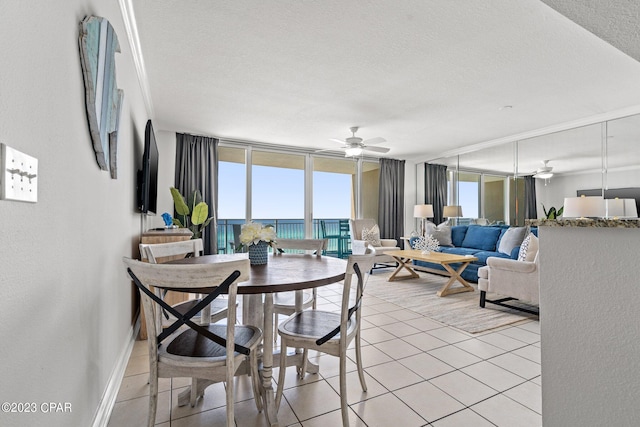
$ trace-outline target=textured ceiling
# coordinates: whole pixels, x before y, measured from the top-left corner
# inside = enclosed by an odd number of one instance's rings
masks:
[[[541,0],[545,3],[578,24],[640,62],[640,5],[639,0],[583,0],[579,1],[571,0]]]
[[[152,100],[155,129],[209,135],[221,138],[323,149],[339,146],[328,138],[347,138],[350,126],[360,126],[360,138],[384,137],[391,150],[385,157],[418,161],[431,159],[466,147],[490,143],[619,110],[637,107],[640,99],[640,63],[538,0],[472,0],[462,1],[428,0],[303,0],[176,1],[138,0],[132,3]]]

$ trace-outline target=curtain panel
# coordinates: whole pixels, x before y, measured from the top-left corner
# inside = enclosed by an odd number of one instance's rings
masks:
[[[392,238],[401,243],[401,238],[404,234],[404,215],[405,161],[401,160],[381,158],[380,163],[379,193],[378,224],[380,228],[381,238]]]
[[[532,175],[524,177],[524,219],[537,219],[537,207],[536,188],[535,179]]]
[[[434,216],[433,221],[436,225],[444,222],[443,209],[447,202],[447,166],[445,165],[433,164],[425,163],[425,198],[424,203],[433,205]]]
[[[205,254],[216,254],[218,250],[217,245],[217,233],[216,229],[217,219],[218,179],[218,139],[207,137],[176,133],[175,186],[185,198],[198,189],[202,195],[203,199],[209,206],[209,216],[214,218],[205,229],[202,236]]]

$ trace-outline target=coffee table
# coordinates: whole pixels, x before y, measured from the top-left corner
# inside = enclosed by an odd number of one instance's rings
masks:
[[[400,250],[387,253],[398,262],[398,266],[388,279],[390,281],[416,278],[420,277],[411,266],[412,260],[418,260],[438,264],[442,266],[446,271],[442,273],[446,275],[450,278],[445,285],[436,294],[441,297],[452,294],[464,292],[471,292],[475,289],[466,281],[460,275],[472,261],[477,261],[477,257],[451,254],[436,252],[431,252],[427,254],[423,254],[421,250]],[[456,281],[463,285],[462,287],[450,288]],[[404,268],[409,274],[398,275]],[[457,270],[452,267],[451,264],[460,264]]]

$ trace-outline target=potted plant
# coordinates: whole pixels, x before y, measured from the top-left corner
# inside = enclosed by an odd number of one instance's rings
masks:
[[[543,209],[546,219],[550,219],[553,220],[557,219],[557,217],[561,216],[563,212],[563,207],[556,211],[556,208],[552,206],[553,207],[550,207],[548,211],[546,209],[543,203]]]
[[[193,233],[193,239],[201,238],[203,230],[212,221],[213,217],[208,217],[208,204],[202,200],[201,194],[199,190],[195,190],[186,200],[175,187],[171,187],[170,191],[172,195],[175,209],[177,217],[172,219],[174,224],[181,228],[189,228]]]
[[[262,224],[251,221],[241,226],[240,240],[241,244],[248,247],[249,258],[252,265],[266,264],[268,259],[267,255],[268,247],[276,240],[276,233],[274,227],[271,225],[264,225]]]

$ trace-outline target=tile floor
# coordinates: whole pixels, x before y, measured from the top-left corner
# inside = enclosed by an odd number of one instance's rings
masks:
[[[541,426],[540,337],[539,322],[526,320],[516,325],[472,335],[439,323],[380,299],[366,296],[363,307],[363,361],[368,389],[367,394],[361,391],[354,362],[348,363],[348,398],[351,426],[432,426],[436,427],[475,426],[527,427]],[[312,359],[320,364],[320,375],[307,375],[304,380],[297,379],[293,367],[288,368],[283,401],[279,413],[280,426],[333,426],[341,424],[340,401],[338,393],[338,359],[331,356],[312,354]],[[224,390],[222,383],[210,386],[195,408],[177,406],[177,395],[191,380],[181,379],[161,379],[156,425],[162,427],[225,426]],[[146,355],[146,342],[136,341],[109,423],[110,427],[146,426],[148,401],[148,359]],[[236,426],[267,426],[263,414],[257,413],[247,378],[236,378]],[[320,287],[318,305],[320,309],[338,310],[340,286]],[[381,272],[375,272],[371,279],[376,280]],[[354,349],[348,354],[353,361]]]

